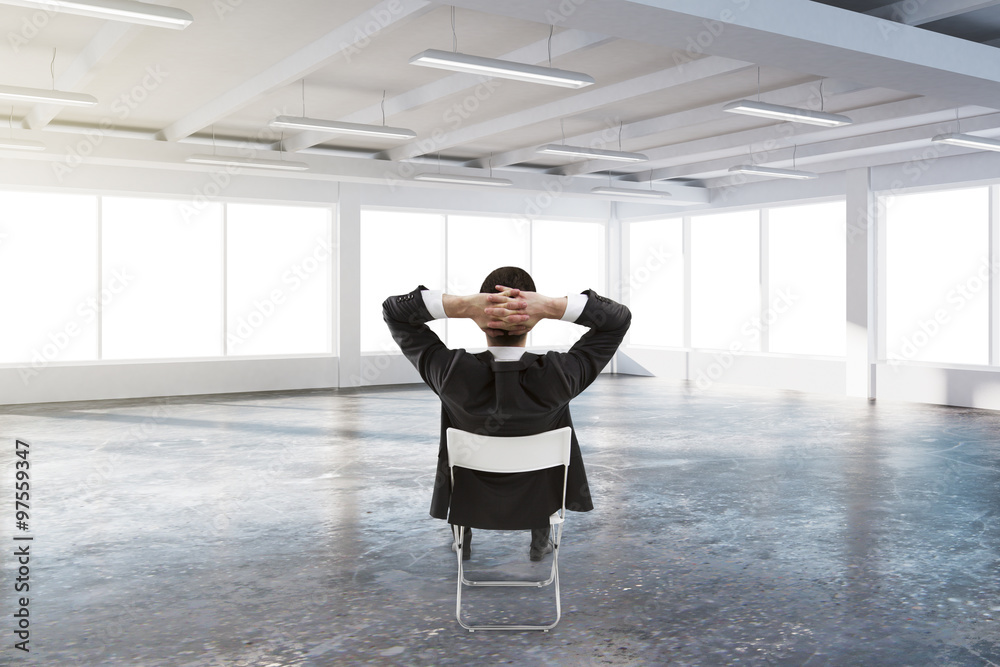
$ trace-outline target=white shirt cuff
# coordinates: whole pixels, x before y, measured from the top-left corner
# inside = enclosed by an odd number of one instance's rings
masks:
[[[567,296],[567,306],[564,315],[559,319],[562,321],[571,322],[575,322],[582,313],[589,299],[588,295],[581,293]]]
[[[433,319],[441,319],[446,318],[443,302],[443,290],[423,290],[421,294],[425,306]]]

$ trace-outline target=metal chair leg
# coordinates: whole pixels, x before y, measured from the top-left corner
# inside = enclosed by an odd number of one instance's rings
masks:
[[[470,581],[465,578],[461,550],[464,538],[464,527],[453,527],[456,537],[458,570],[456,604],[456,618],[460,625],[471,632],[478,630],[504,630],[508,631],[525,630],[530,630],[547,632],[558,624],[561,618],[561,595],[558,572],[559,543],[561,542],[562,522],[557,526],[551,526],[556,537],[553,541],[552,564],[549,578],[543,581],[533,580],[493,581]],[[496,624],[474,625],[466,623],[462,618],[461,607],[462,585],[491,587],[520,586],[544,587],[554,583],[556,618],[551,624],[541,625],[512,624],[506,625]]]

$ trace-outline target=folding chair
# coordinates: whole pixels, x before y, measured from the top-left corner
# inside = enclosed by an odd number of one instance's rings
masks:
[[[470,581],[465,577],[462,558],[465,535],[464,526],[452,526],[458,563],[456,617],[460,625],[471,632],[477,630],[541,630],[546,632],[555,626],[561,618],[561,608],[558,569],[559,548],[566,511],[565,502],[572,428],[566,427],[536,435],[507,437],[478,435],[452,428],[447,429],[447,443],[452,484],[454,489],[454,467],[459,467],[477,471],[496,473],[515,473],[541,470],[563,465],[563,484],[561,509],[550,516],[550,538],[553,542],[552,563],[549,577],[545,580]],[[547,625],[499,624],[471,625],[462,620],[462,586],[522,586],[543,587],[554,583],[556,616],[552,623]]]

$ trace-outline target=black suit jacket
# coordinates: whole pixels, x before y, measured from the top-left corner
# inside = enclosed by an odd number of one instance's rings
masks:
[[[548,527],[548,517],[561,506],[562,469],[510,475],[481,474],[456,468],[456,485],[461,491],[452,498],[445,430],[450,427],[481,434],[504,436],[530,435],[572,425],[569,402],[591,384],[613,356],[628,330],[631,314],[627,307],[587,290],[588,301],[576,323],[590,328],[567,352],[524,353],[519,361],[496,361],[488,350],[477,354],[447,348],[426,323],[432,319],[420,293],[427,288],[421,286],[408,294],[391,297],[383,303],[383,316],[397,344],[418,371],[423,381],[442,399],[441,426],[437,472],[430,514],[455,524],[492,529],[516,529]],[[567,488],[567,509],[589,512],[593,507],[578,441],[574,430]],[[511,502],[511,497],[527,498],[521,502]],[[481,509],[489,506],[491,518]]]

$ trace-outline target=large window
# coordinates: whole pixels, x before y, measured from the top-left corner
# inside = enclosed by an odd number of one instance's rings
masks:
[[[0,322],[0,363],[28,364],[27,380],[50,363],[96,359],[98,340],[97,317],[101,299],[108,307],[117,295],[108,289],[102,294],[98,293],[97,238],[98,197],[60,194],[0,192]]]
[[[769,351],[786,353],[843,356],[846,352],[846,268],[845,203],[837,202],[769,209],[768,213],[769,245],[768,303],[762,318],[768,328]]]
[[[674,347],[684,346],[684,267],[682,218],[674,219],[636,222],[629,225],[629,269],[626,286],[633,317],[629,333],[629,344]]]
[[[0,327],[0,363],[22,364],[26,382],[48,364],[69,361],[164,359],[242,355],[328,353],[332,345],[332,266],[336,259],[329,208],[207,203],[194,207],[188,201],[132,197],[0,192],[0,314],[7,326]]]
[[[691,328],[692,346],[698,348],[727,349],[734,351],[756,351],[760,349],[759,313],[760,297],[759,266],[759,211],[750,211],[693,217],[691,224]]]
[[[422,283],[430,289],[444,289],[445,275],[444,248],[444,215],[437,214],[368,210],[363,210],[361,217],[361,335],[362,352],[387,352],[399,350],[382,319],[381,304],[389,296],[407,293]],[[445,320],[438,320],[428,325],[440,336],[444,336]]]
[[[229,204],[227,212],[227,354],[240,356],[331,352],[332,313],[331,282],[335,253],[332,242],[330,212],[325,208]]]
[[[152,199],[105,197],[102,201],[102,274],[106,283],[120,287],[112,302],[103,309],[102,328],[102,359],[124,359],[222,356],[223,252],[222,204],[209,204],[194,215],[184,214],[177,202]]]
[[[989,189],[980,188],[902,195],[884,199],[886,231],[886,353],[889,360],[907,360],[969,364],[989,364],[988,285]]]
[[[576,293],[589,288],[603,293],[605,281],[604,238],[604,225],[597,223],[585,223],[565,221],[532,220],[531,273],[539,292],[552,296],[562,296]],[[528,345],[549,348],[570,346],[587,330],[584,326],[543,320],[531,331]]]
[[[755,351],[765,349],[780,353],[843,356],[845,352],[845,203],[839,202],[694,216],[690,223],[690,258],[684,258],[683,220],[678,218],[630,223],[629,228],[629,272],[625,279],[633,316],[629,344],[663,347],[683,347],[686,326],[690,326],[692,348]],[[767,216],[767,248],[761,247],[762,214]],[[690,322],[684,321],[685,288],[690,290]],[[684,286],[685,261],[690,261],[690,286]],[[760,304],[762,280],[767,286],[767,303]]]
[[[398,350],[382,320],[380,306],[385,297],[408,292],[420,284],[452,294],[467,294],[478,292],[485,277],[500,266],[519,266],[531,274],[539,292],[553,296],[562,296],[591,288],[603,294],[607,282],[604,241],[605,229],[603,223],[421,213],[402,211],[363,210],[361,240],[362,352],[381,352]],[[450,348],[482,349],[486,346],[486,337],[472,322],[465,320],[441,320],[428,324]],[[529,335],[528,345],[551,349],[571,346],[582,334],[585,328],[569,324],[542,321]]]

